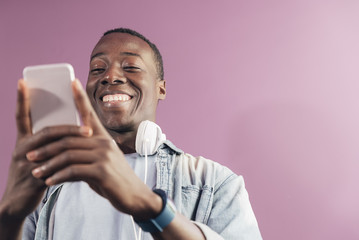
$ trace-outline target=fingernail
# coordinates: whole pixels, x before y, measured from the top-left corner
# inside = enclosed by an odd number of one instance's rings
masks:
[[[26,81],[25,83],[24,79],[19,79],[17,83],[17,88],[19,89],[23,89],[24,86],[26,86]]]
[[[93,132],[92,128],[85,126],[81,126],[80,129],[80,133],[85,136],[92,136]]]
[[[38,152],[36,151],[30,151],[32,152],[28,152],[26,155],[26,158],[31,161],[36,159],[37,155],[38,157]]]
[[[17,83],[17,89],[21,89],[22,88],[22,84],[20,79]]]
[[[48,186],[54,185],[53,184],[54,181],[53,178],[49,177],[51,178],[47,178],[45,181],[45,184]]]
[[[75,84],[77,89],[82,89],[82,85],[80,81],[77,79],[75,79]]]
[[[35,177],[40,177],[42,172],[44,168],[43,167],[39,167],[32,170],[32,175]]]

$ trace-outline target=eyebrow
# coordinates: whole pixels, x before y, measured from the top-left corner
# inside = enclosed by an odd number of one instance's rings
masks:
[[[120,55],[130,56],[134,56],[139,57],[142,59],[141,55],[136,53],[130,52],[121,52]],[[94,58],[99,57],[105,55],[105,53],[101,52],[96,54],[92,56],[91,56],[90,60],[91,62]]]
[[[92,56],[91,56],[90,60],[91,62],[94,58],[104,55],[104,53],[100,53],[102,52],[96,54]]]
[[[136,53],[130,52],[121,52],[120,55],[135,56],[140,57],[142,59],[141,55]]]

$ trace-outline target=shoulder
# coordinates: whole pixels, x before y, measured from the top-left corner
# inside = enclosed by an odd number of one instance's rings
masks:
[[[166,141],[165,145],[162,147],[162,151],[172,156],[168,159],[171,161],[172,169],[176,178],[180,178],[184,181],[189,181],[188,184],[200,186],[206,185],[214,188],[214,190],[235,179],[239,180],[243,178],[237,175],[231,170],[228,167],[224,166],[217,162],[209,159],[202,156],[193,156],[192,154],[186,153],[179,149],[175,146],[170,141]]]
[[[233,179],[242,178],[242,177],[237,175],[231,170],[227,167],[215,161],[206,158],[202,156],[198,156],[196,157],[192,155],[187,153],[183,153],[182,160],[192,174],[201,179],[207,183],[212,183],[214,189],[218,189],[220,187]]]

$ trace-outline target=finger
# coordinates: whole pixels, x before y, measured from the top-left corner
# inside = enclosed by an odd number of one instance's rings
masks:
[[[25,82],[22,78],[18,82],[17,98],[16,115],[16,120],[18,135],[18,139],[20,139],[24,136],[32,133],[31,121],[30,112],[30,103],[29,92]]]
[[[98,146],[98,143],[93,141],[93,139],[76,136],[68,136],[70,137],[65,137],[53,142],[27,153],[26,156],[28,160],[34,162],[38,162],[46,160],[51,158],[67,150],[81,149],[86,150],[92,149]]]
[[[94,178],[94,176],[93,172],[96,170],[93,165],[89,165],[77,164],[76,165],[72,165],[66,168],[59,171],[50,177],[45,180],[46,185],[50,186],[58,184],[65,182],[82,181],[88,182],[92,182]]]
[[[60,126],[47,127],[34,134],[34,135],[28,138],[26,142],[19,146],[19,152],[23,152],[28,155],[26,156],[31,159],[35,159],[37,154],[36,150],[31,152],[28,152],[35,149],[53,142],[64,137],[73,136],[81,136],[88,137],[92,135],[92,129],[88,127],[84,126],[61,125],[63,126]]]
[[[85,165],[93,163],[96,159],[95,160],[94,154],[85,150],[70,150],[64,152],[49,160],[40,166],[32,170],[33,177],[40,178],[48,177],[62,170],[63,169],[70,167],[73,165]]]
[[[89,100],[87,95],[83,89],[81,83],[77,80],[75,80],[72,85],[73,87],[73,91],[75,102],[76,105],[82,120],[85,126],[88,126],[92,128],[94,132],[94,134],[103,133],[107,133],[104,128],[102,124],[98,118],[96,113],[93,108]]]

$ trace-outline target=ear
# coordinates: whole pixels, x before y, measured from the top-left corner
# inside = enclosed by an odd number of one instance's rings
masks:
[[[158,95],[157,93],[157,95],[159,100],[164,100],[166,96],[166,82],[165,80],[161,80],[157,82]]]

